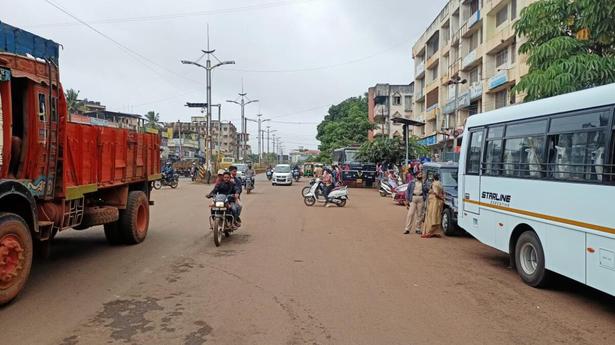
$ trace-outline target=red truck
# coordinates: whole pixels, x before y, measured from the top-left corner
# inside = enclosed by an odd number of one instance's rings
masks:
[[[14,299],[23,288],[28,278],[34,253],[46,254],[51,241],[58,232],[71,228],[79,230],[103,224],[106,238],[110,244],[138,244],[146,238],[149,224],[150,197],[153,181],[160,179],[160,135],[144,131],[91,125],[71,122],[66,100],[59,76],[57,43],[0,22],[0,306]]]

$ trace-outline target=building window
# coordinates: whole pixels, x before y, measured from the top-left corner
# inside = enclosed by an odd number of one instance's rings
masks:
[[[510,46],[511,64],[513,64],[516,62],[516,58],[517,52],[516,42],[513,42],[511,46]]]
[[[496,67],[500,67],[508,63],[508,47],[504,49],[503,49],[499,52],[496,55]]]
[[[404,110],[407,112],[411,112],[412,110],[412,96],[406,95],[404,101]]]
[[[512,0],[511,3],[511,20],[512,20],[516,19],[517,15],[517,2],[516,0]]]
[[[497,12],[496,17],[496,27],[498,27],[500,26],[506,22],[508,18],[508,6],[506,6]]]
[[[507,106],[508,92],[508,90],[503,90],[501,91],[496,93],[495,96],[495,109],[503,108],[503,107]]]
[[[393,104],[394,106],[398,106],[401,105],[401,96],[397,95],[393,96]]]
[[[471,52],[475,50],[478,47],[479,43],[480,35],[480,31],[479,31],[475,33],[470,37],[469,48],[469,52]]]
[[[432,81],[437,79],[438,77],[438,66],[437,66],[430,70],[430,77]]]
[[[466,167],[466,173],[478,175],[480,170],[480,166],[482,149],[483,131],[482,130],[471,133],[470,140],[470,150]]]
[[[479,82],[480,80],[480,66],[478,66],[469,72],[469,81],[470,85],[472,85]]]

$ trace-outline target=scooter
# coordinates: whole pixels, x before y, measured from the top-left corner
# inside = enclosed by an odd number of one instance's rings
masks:
[[[328,202],[332,203],[339,207],[343,207],[346,205],[348,198],[348,189],[345,185],[344,187],[338,187],[333,190],[329,194],[327,198]],[[316,202],[318,198],[318,189],[321,188],[322,182],[317,178],[315,182],[311,187],[310,191],[304,197],[304,202],[306,206],[313,206]],[[321,196],[324,198],[324,195]]]
[[[273,175],[273,171],[270,169],[269,168],[266,172],[267,179],[270,181],[272,180]]]
[[[297,170],[293,170],[292,175],[295,181],[295,182],[299,182],[300,178],[300,172]]]
[[[379,193],[381,197],[390,197],[395,195],[396,193],[396,187],[389,182],[389,180],[384,180],[380,182],[380,184]]]

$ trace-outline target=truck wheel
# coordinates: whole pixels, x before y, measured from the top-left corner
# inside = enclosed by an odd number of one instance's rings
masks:
[[[523,281],[527,284],[533,287],[543,287],[548,283],[550,276],[550,272],[545,269],[545,261],[543,248],[539,239],[535,232],[531,231],[525,231],[519,238],[515,247],[515,261],[518,273]]]
[[[116,222],[104,224],[104,229],[105,237],[107,241],[110,245],[116,245],[121,244],[123,243],[123,239],[120,230],[118,222],[120,221],[116,221]]]
[[[452,236],[458,234],[458,231],[455,224],[453,223],[452,212],[449,208],[447,208],[443,210],[441,222],[444,234],[447,236]]]
[[[90,207],[85,209],[83,219],[80,225],[73,228],[76,230],[83,230],[93,226],[116,222],[119,218],[119,210],[115,207]]]
[[[32,263],[33,253],[33,245],[30,231],[25,221],[20,216],[10,213],[0,213],[0,305],[4,305],[14,299],[21,291],[28,279]]]
[[[141,191],[131,191],[128,196],[128,199],[126,209],[121,212],[118,224],[125,244],[137,244],[142,242],[145,238],[147,234],[149,222],[149,202],[145,193]]]

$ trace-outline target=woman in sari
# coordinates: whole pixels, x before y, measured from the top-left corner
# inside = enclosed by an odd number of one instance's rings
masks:
[[[442,213],[444,202],[444,193],[442,185],[439,180],[440,177],[438,173],[434,173],[430,191],[429,192],[427,210],[423,229],[422,238],[440,237],[441,221]]]

